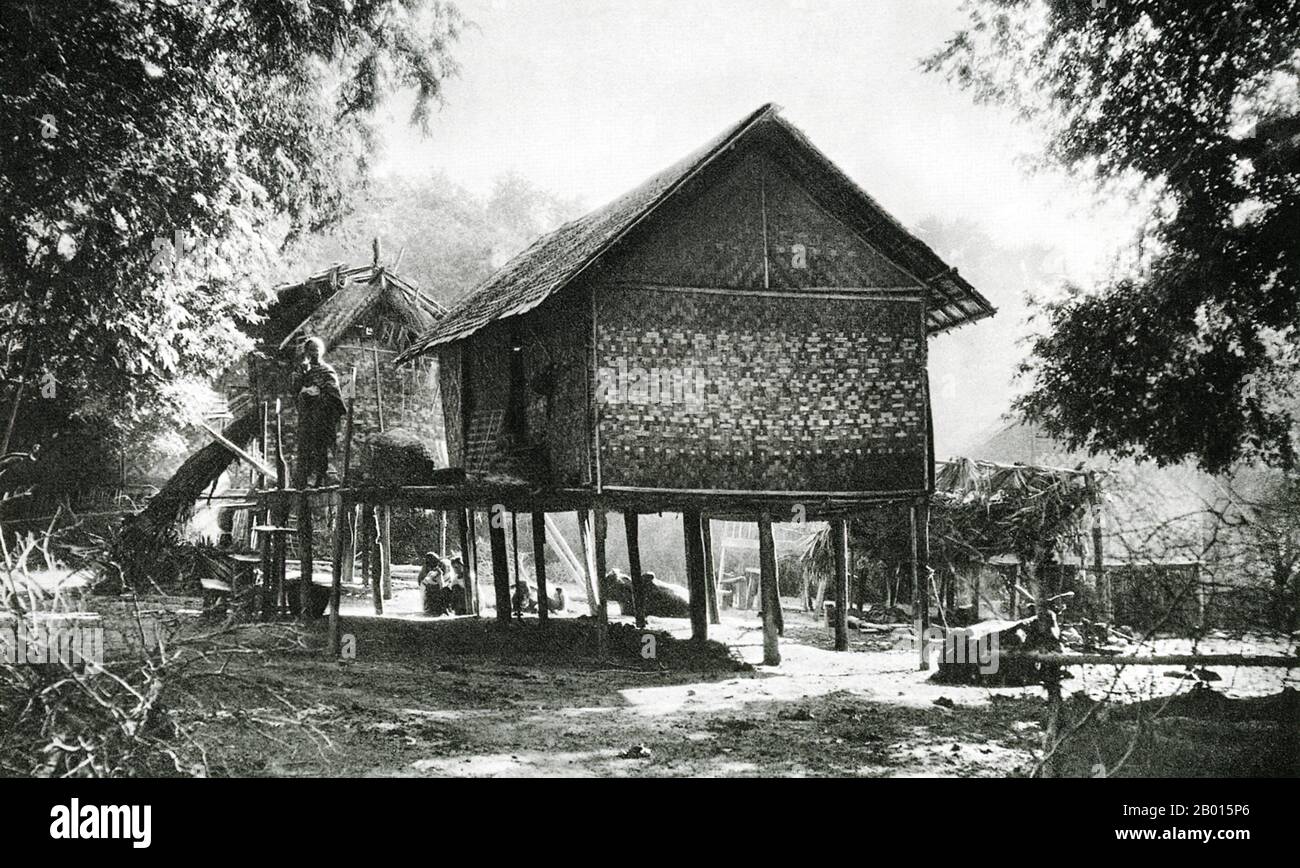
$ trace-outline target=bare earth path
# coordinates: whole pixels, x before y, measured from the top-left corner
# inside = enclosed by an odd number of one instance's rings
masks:
[[[1002,776],[1027,774],[1042,743],[1045,703],[1040,689],[938,686],[916,669],[916,655],[891,636],[856,636],[851,653],[833,653],[825,627],[790,605],[780,668],[744,667],[761,659],[761,635],[753,612],[728,612],[709,635],[726,644],[698,660],[678,654],[692,643],[673,643],[660,661],[640,660],[634,628],[623,625],[624,654],[602,663],[571,638],[586,635],[584,623],[555,624],[570,644],[537,650],[537,623],[515,624],[507,635],[490,621],[347,617],[344,627],[356,637],[356,660],[337,664],[308,653],[276,656],[204,691],[184,712],[201,742],[212,746],[211,773],[228,775],[541,776]],[[1137,774],[1299,774],[1295,720],[1220,721],[1174,718],[1153,727],[1122,772]],[[1063,772],[1086,775],[1122,754],[1135,728],[1132,721],[1111,720],[1083,731],[1063,761]],[[1246,669],[1223,674],[1228,697],[1274,695],[1300,673]],[[1132,699],[1189,689],[1185,682],[1134,669]],[[652,619],[651,628],[686,637],[685,621]],[[1073,689],[1101,684],[1101,673],[1088,673]]]

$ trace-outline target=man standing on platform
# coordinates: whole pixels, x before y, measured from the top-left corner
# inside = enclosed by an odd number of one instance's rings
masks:
[[[301,473],[300,485],[306,488],[314,474],[317,487],[328,484],[329,458],[337,437],[338,422],[346,412],[338,375],[334,368],[323,360],[325,348],[323,340],[311,336],[303,343],[303,366],[298,379],[297,388],[298,427]]]

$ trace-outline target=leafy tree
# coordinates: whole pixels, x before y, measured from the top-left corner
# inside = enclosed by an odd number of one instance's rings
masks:
[[[1191,458],[1213,473],[1245,458],[1285,467],[1296,466],[1294,387],[1300,354],[1300,3],[1295,0],[1208,0],[1192,4],[1173,0],[973,0],[965,6],[970,22],[925,63],[982,100],[1008,104],[1049,131],[1047,158],[1115,192],[1128,188],[1150,204],[1150,217],[1132,272],[1086,294],[1077,288],[1042,308],[1047,328],[1034,342],[1026,367],[1032,389],[1017,404],[1026,415],[1074,447],[1151,458],[1162,464]]]
[[[455,66],[450,51],[464,24],[454,5],[436,0],[364,0],[306,3],[299,0],[123,0],[89,3],[5,2],[0,10],[0,249],[0,365],[8,385],[3,418],[12,448],[43,444],[63,431],[88,428],[122,437],[155,420],[193,413],[192,383],[218,370],[244,346],[237,323],[256,316],[266,302],[271,257],[287,242],[336,222],[364,177],[375,141],[370,112],[394,88],[415,90],[414,124],[426,122]]]
[[[491,196],[484,201],[437,173],[422,177],[387,176],[374,179],[352,202],[352,212],[327,232],[305,236],[286,251],[280,278],[294,281],[333,262],[359,263],[370,256],[372,238],[380,238],[384,263],[400,262],[397,271],[435,299],[450,305],[484,279],[500,264],[554,226],[581,213],[579,203],[561,199],[512,174],[498,178]]]

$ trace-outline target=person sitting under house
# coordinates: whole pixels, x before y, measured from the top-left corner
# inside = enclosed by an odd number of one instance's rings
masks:
[[[515,616],[522,619],[524,613],[536,613],[538,609],[538,604],[526,579],[520,578],[515,583],[515,588],[512,598],[512,609]]]
[[[467,608],[463,583],[457,582],[457,576],[453,561],[434,552],[427,552],[417,582],[422,591],[424,614],[436,617],[450,614],[459,615],[466,614]]]
[[[303,344],[303,365],[297,381],[297,400],[300,456],[299,485],[306,488],[314,475],[317,487],[328,484],[330,455],[335,445],[339,420],[346,414],[346,406],[342,397],[339,377],[334,368],[324,361],[325,344],[319,337],[308,337]]]

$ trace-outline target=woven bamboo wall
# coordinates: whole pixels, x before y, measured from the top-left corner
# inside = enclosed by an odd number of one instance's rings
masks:
[[[761,150],[751,150],[730,158],[696,182],[696,189],[666,205],[650,222],[621,245],[618,252],[601,271],[605,280],[675,286],[758,288],[764,287],[764,214],[768,249],[768,285],[773,289],[809,287],[915,287],[916,282],[830,214],[773,159]]]
[[[543,452],[549,465],[551,482],[560,485],[582,485],[591,482],[588,415],[588,344],[591,325],[585,285],[569,288],[520,319],[527,384],[527,423],[531,442]]]
[[[503,415],[502,426],[480,469],[561,485],[581,485],[590,481],[587,412],[587,342],[590,331],[589,304],[574,300],[575,287],[522,316],[494,323],[443,351],[445,409],[449,455],[453,466],[469,466],[466,438],[475,416],[482,419],[495,410]],[[523,365],[523,391],[512,396],[510,367],[518,345]],[[518,401],[525,421],[522,434],[507,430],[512,401]],[[456,372],[463,367],[469,372],[468,392],[462,382],[463,374],[450,372],[452,354],[457,355]]]
[[[923,289],[824,208],[761,146],[730,153],[621,245],[602,267],[597,295],[597,359],[602,370],[600,412],[601,472],[604,485],[686,489],[851,492],[916,490],[925,486],[926,439]],[[653,396],[618,388],[622,370],[686,379],[677,392]]]
[[[702,394],[689,385],[656,399],[643,388],[624,390],[608,376],[601,391],[600,424],[602,481],[605,485],[662,488],[770,491],[897,491],[924,488],[926,452],[923,382],[924,362],[923,310],[921,301],[874,301],[754,297],[662,290],[603,289],[597,320],[599,357],[603,369],[636,368],[686,374],[688,384],[703,382]]]

